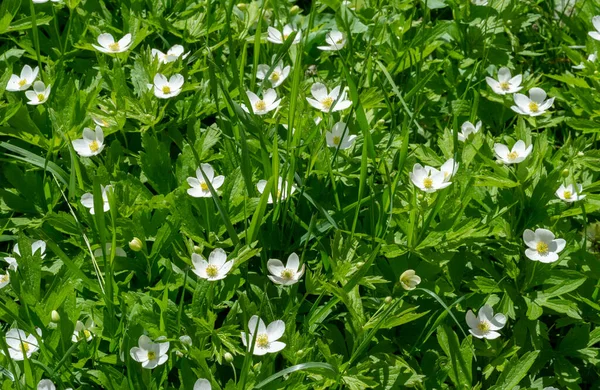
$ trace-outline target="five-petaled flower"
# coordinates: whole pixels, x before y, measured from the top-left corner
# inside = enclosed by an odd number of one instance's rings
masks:
[[[300,261],[298,256],[295,252],[289,255],[286,265],[284,265],[282,261],[278,259],[269,259],[267,265],[268,270],[273,275],[268,275],[268,278],[275,283],[287,286],[297,283],[303,275],[305,270],[305,264],[300,265]]]
[[[141,363],[143,368],[152,369],[165,363],[168,359],[168,352],[170,343],[167,341],[162,341],[164,337],[161,337],[154,342],[146,335],[140,335],[138,342],[139,347],[132,347],[130,350],[130,357],[137,362]]]
[[[297,31],[297,33],[294,38],[292,44],[296,44],[300,42],[302,35],[301,30],[296,30],[290,25],[288,24],[284,26],[282,32],[273,27],[268,27],[268,34],[267,41],[277,44],[283,44],[288,38],[291,34]]]
[[[29,90],[25,92],[26,97],[30,100],[26,104],[33,105],[39,105],[44,103],[48,100],[51,90],[51,85],[46,86],[42,81],[36,81],[33,85],[33,90]]]
[[[507,146],[503,144],[497,143],[494,144],[494,150],[498,160],[506,164],[512,164],[519,163],[525,160],[529,155],[532,151],[533,145],[526,146],[525,142],[519,139],[513,146],[510,151]]]
[[[529,97],[519,93],[514,94],[513,98],[516,105],[511,107],[512,110],[518,114],[527,115],[534,117],[544,114],[553,104],[554,98],[546,99],[547,95],[543,89],[535,87],[529,90]]]
[[[421,278],[417,275],[416,274],[414,270],[410,269],[408,269],[402,273],[399,280],[401,287],[405,289],[406,290],[413,290],[415,289],[417,285],[421,283]]]
[[[85,340],[89,342],[93,339],[93,335],[92,330],[94,329],[95,325],[92,319],[88,318],[85,323],[78,320],[76,323],[72,337],[72,342],[77,342],[81,340]]]
[[[249,352],[253,349],[253,355],[264,355],[268,353],[275,353],[280,351],[285,348],[286,344],[282,342],[278,341],[283,335],[285,331],[285,323],[280,320],[273,321],[267,327],[265,324],[258,316],[255,315],[250,318],[248,325],[248,334],[244,332],[241,332],[242,343],[247,347]]]
[[[105,186],[101,186],[102,201],[103,207],[103,212],[106,212],[110,210],[110,206],[108,197],[108,193],[113,189],[112,185]],[[95,214],[93,194],[91,193],[84,193],[81,199],[81,204],[85,207],[90,209],[90,213],[93,215]]]
[[[214,177],[215,173],[213,167],[209,164],[203,163],[196,171],[196,177],[187,177],[187,183],[192,187],[187,190],[188,194],[193,197],[212,197],[208,183],[210,183],[215,191],[223,185],[225,177],[221,175]],[[201,172],[204,171],[208,184]]]
[[[276,109],[280,105],[281,99],[277,100],[277,94],[275,90],[271,88],[266,90],[263,94],[263,98],[261,100],[253,91],[247,91],[246,93],[251,105],[251,112],[248,108],[245,104],[240,105],[244,111],[253,113],[257,115],[264,115],[271,111]]]
[[[257,69],[256,76],[259,80],[263,80],[268,79],[271,84],[272,88],[275,88],[282,84],[289,75],[291,68],[289,65],[284,67],[282,60],[276,65],[274,66],[272,71],[269,73],[270,66],[265,64],[258,65]]]
[[[179,95],[182,89],[184,83],[184,79],[182,75],[178,74],[174,74],[168,80],[163,74],[157,73],[154,78],[154,83],[153,87],[155,96],[162,99],[167,99]]]
[[[279,176],[278,183],[276,193],[276,198],[277,200],[281,199],[282,200],[286,199],[288,195],[291,195],[296,189],[295,185],[288,186],[287,182],[283,180],[283,178]],[[260,193],[263,194],[265,188],[268,180],[260,180],[257,184],[257,188]],[[269,194],[268,199],[268,203],[272,205],[273,201],[272,194]]]
[[[349,149],[353,144],[357,136],[355,135],[349,135],[349,129],[347,124],[343,122],[338,122],[332,127],[331,131],[326,132],[326,142],[329,147],[338,148],[341,150]]]
[[[410,178],[414,185],[423,191],[428,193],[432,193],[438,190],[448,187],[452,183],[447,180],[448,176],[447,171],[446,173],[429,166],[421,166],[418,162],[413,166],[413,170],[409,175]],[[452,164],[454,167],[454,163],[452,160]]]
[[[469,331],[474,337],[482,339],[483,338],[491,340],[498,338],[501,335],[497,331],[503,328],[506,323],[506,316],[500,313],[494,315],[492,307],[488,305],[485,305],[479,310],[477,318],[470,309],[466,315],[466,320],[467,324],[470,328]]]
[[[551,263],[557,261],[559,257],[558,253],[559,253],[565,248],[566,242],[564,239],[555,239],[555,236],[550,230],[539,228],[534,231],[526,229],[523,234],[523,240],[528,247],[525,251],[525,255],[530,259],[535,261],[539,261],[543,263]]]
[[[180,57],[184,60],[190,53],[184,53],[184,47],[181,45],[174,45],[165,53],[157,49],[152,49],[151,52],[153,57],[157,57],[161,63],[165,64],[170,63],[176,61]]]
[[[468,139],[471,134],[475,134],[479,132],[481,128],[483,122],[479,121],[475,124],[477,125],[473,125],[470,121],[465,121],[461,126],[461,131],[457,133],[458,139],[459,141],[464,142]]]
[[[511,77],[511,73],[509,69],[505,67],[501,67],[498,72],[498,81],[490,77],[486,77],[486,81],[495,93],[500,95],[511,94],[515,93],[519,91],[523,88],[521,85],[522,80],[522,76],[521,74]]]
[[[20,76],[15,74],[11,75],[6,87],[6,91],[24,91],[28,89],[33,84],[37,77],[40,69],[36,66],[33,70],[29,65],[25,65],[21,71]]]
[[[103,33],[98,36],[97,40],[100,46],[93,44],[92,45],[95,49],[101,52],[109,54],[120,53],[127,51],[131,45],[132,41],[132,37],[129,33],[124,36],[119,41],[115,41],[114,37],[109,33]]]
[[[327,34],[326,39],[327,46],[318,46],[318,49],[325,51],[336,51],[340,50],[344,47],[346,43],[346,39],[343,33],[339,31],[332,31]]]
[[[312,85],[311,90],[312,98],[307,97],[306,99],[311,106],[322,111],[328,113],[343,110],[349,108],[352,104],[352,102],[346,98],[346,92],[341,92],[341,86],[337,86],[329,92],[324,84],[316,82]]]
[[[39,350],[39,346],[36,337],[32,334],[26,334],[22,329],[10,329],[5,336],[5,340],[8,347],[9,356],[16,361],[20,361],[25,360],[25,358],[29,359],[33,354]],[[41,337],[41,331],[39,328],[35,330]],[[1,349],[0,352],[5,353]]]
[[[39,255],[41,259],[44,259],[46,255],[45,253],[46,249],[46,243],[42,240],[36,240],[31,245],[31,252],[32,256],[37,256],[37,252],[39,251]],[[18,264],[15,257],[5,257],[4,260],[9,264],[8,269],[16,272],[18,268]],[[18,242],[13,248],[13,252],[20,256],[21,256],[19,249]]]
[[[227,254],[222,248],[216,248],[209,255],[208,261],[202,256],[196,253],[192,253],[192,271],[199,277],[211,281],[217,281],[225,278],[232,268],[234,264],[233,260],[227,261]]]
[[[587,195],[581,195],[582,189],[582,185],[577,183],[577,191],[572,183],[566,186],[562,184],[555,193],[558,197],[564,201],[569,203],[584,199]]]
[[[88,157],[95,156],[101,153],[104,147],[104,134],[102,129],[100,126],[96,126],[95,131],[89,128],[84,128],[82,138],[72,141],[73,147],[78,154],[83,157]]]

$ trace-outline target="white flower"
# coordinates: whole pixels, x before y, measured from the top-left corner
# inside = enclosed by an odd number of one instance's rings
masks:
[[[6,89],[8,91],[23,91],[28,89],[34,82],[38,75],[39,70],[38,66],[33,69],[28,65],[24,65],[19,76],[12,74],[7,84]]]
[[[471,2],[475,5],[479,6],[483,6],[488,5],[488,0],[471,0]]]
[[[497,143],[494,144],[494,150],[498,160],[506,164],[519,163],[526,159],[531,152],[533,147],[533,145],[526,146],[525,142],[519,139],[513,146],[512,150],[509,150],[507,146],[503,144]]]
[[[31,1],[35,4],[40,4],[45,3],[49,1],[51,1],[57,3],[61,1],[62,0],[33,0]]]
[[[292,184],[289,189],[289,194],[288,191],[288,186],[287,182],[284,182],[283,178],[279,177],[278,182],[276,194],[278,199],[284,200],[296,190],[296,187]],[[262,194],[266,186],[267,182],[266,180],[260,180],[257,184],[258,191]],[[269,204],[272,204],[273,202],[272,194],[269,194],[268,201]]]
[[[100,46],[93,44],[92,45],[95,49],[101,52],[110,54],[115,53],[119,53],[124,52],[128,50],[132,42],[132,38],[131,34],[127,34],[117,42],[115,42],[114,38],[111,34],[107,33],[103,33],[98,36],[97,40]]]
[[[168,359],[167,351],[168,352],[170,343],[167,341],[154,343],[150,338],[145,335],[140,335],[138,342],[139,347],[132,347],[130,350],[130,355],[132,359],[142,364],[142,367],[148,369],[152,369],[165,363]],[[163,339],[163,336],[156,340],[159,341]]]
[[[346,93],[342,92],[340,98],[340,86],[335,87],[328,93],[326,86],[319,82],[312,84],[311,93],[314,99],[306,97],[309,104],[315,108],[328,113],[343,110],[351,106],[352,102],[346,99]]]
[[[268,34],[267,41],[277,44],[283,44],[287,39],[295,30],[291,25],[288,24],[284,26],[283,31],[280,31],[273,27],[268,27]],[[302,35],[301,29],[298,31],[292,43],[292,44],[296,44],[300,42]]]
[[[479,132],[483,123],[480,121],[478,121],[475,126],[469,121],[465,121],[461,126],[461,132],[458,133],[458,140],[462,142],[465,142],[471,134],[475,134]]]
[[[597,31],[591,31],[587,33],[594,39],[600,41],[600,15],[592,17],[592,21],[593,25],[596,30]]]
[[[329,147],[339,148],[340,150],[344,150],[350,148],[353,144],[357,136],[355,135],[349,135],[349,129],[346,123],[342,122],[339,122],[335,124],[330,132],[326,132],[326,142]]]
[[[485,305],[479,310],[477,318],[470,309],[466,315],[466,322],[470,328],[469,331],[475,338],[483,338],[491,340],[498,338],[501,334],[496,331],[503,328],[506,323],[506,318],[503,314],[499,313],[494,316],[493,314],[493,310],[489,305]]]
[[[299,256],[295,253],[289,255],[286,265],[284,265],[280,259],[269,259],[267,265],[269,272],[273,275],[268,275],[268,278],[275,283],[287,286],[297,283],[303,275],[305,270],[305,265],[300,266]]]
[[[455,162],[456,161],[452,158],[451,158],[445,162],[440,168],[440,170],[444,175],[444,181],[449,181],[454,175],[457,171],[459,167],[459,163]]]
[[[72,337],[72,342],[76,343],[81,340],[85,340],[89,342],[93,339],[93,335],[91,331],[95,325],[91,318],[88,318],[85,324],[78,320],[76,323]]]
[[[516,93],[514,96],[514,101],[516,105],[511,107],[513,111],[519,114],[533,116],[538,116],[544,114],[552,105],[554,101],[554,97],[546,100],[547,94],[542,88],[532,88],[529,92],[529,97],[522,94]]]
[[[421,278],[417,275],[416,274],[414,270],[410,269],[403,272],[400,277],[400,285],[406,290],[413,290],[415,289],[417,285],[421,283]]]
[[[201,164],[201,168],[197,168],[196,173],[196,177],[187,177],[187,183],[192,187],[187,190],[188,194],[193,197],[212,197],[209,187],[203,176],[202,172],[203,170],[209,183],[211,184],[215,191],[223,185],[225,177],[221,175],[214,177],[214,170],[210,164]]]
[[[210,383],[207,379],[201,378],[197,380],[194,385],[193,390],[211,390],[212,388]]]
[[[517,92],[523,88],[521,85],[522,79],[522,75],[517,75],[511,78],[511,73],[509,69],[505,67],[501,67],[498,72],[498,80],[495,80],[490,77],[486,77],[486,81],[491,88],[492,88],[494,92],[500,95],[511,94]]]
[[[432,193],[438,190],[445,188],[452,183],[446,180],[446,174],[432,167],[427,166],[423,167],[418,162],[414,166],[412,171],[409,176],[414,185],[423,191],[430,193]]]
[[[216,248],[209,255],[208,261],[200,255],[196,253],[192,254],[192,264],[193,262],[192,270],[198,277],[212,281],[224,279],[230,271],[234,264],[234,260],[227,261],[227,256],[225,251],[220,248]]]
[[[184,79],[182,75],[178,74],[172,75],[168,80],[163,74],[157,73],[154,78],[154,95],[159,98],[166,99],[177,96],[181,91],[181,89],[184,83]]]
[[[94,123],[98,126],[104,127],[108,127],[110,124],[105,120],[101,118],[95,116],[91,116],[92,119]]]
[[[8,347],[9,356],[16,361],[24,361],[25,356],[29,359],[33,353],[37,352],[39,349],[38,343],[36,338],[33,334],[27,335],[22,329],[10,329],[5,336],[6,343]],[[41,330],[38,329],[38,334],[41,334]]]
[[[90,213],[93,215],[95,214],[93,197],[93,193],[84,193],[81,199],[81,204],[85,207],[90,209]],[[112,191],[112,185],[105,186],[101,186],[101,190],[103,203],[103,212],[106,212],[110,210],[110,207],[108,197],[108,191]]]
[[[115,250],[115,257],[126,257],[127,255],[123,248],[117,246]],[[112,248],[112,244],[110,243],[106,243],[105,246],[105,252],[107,257],[111,257]],[[103,252],[101,248],[98,248],[93,252],[95,257],[103,257]]]
[[[546,387],[542,389],[544,390],[559,390],[558,388],[550,386],[551,387]]]
[[[189,54],[189,52],[184,55],[184,50],[183,46],[179,45],[174,45],[165,53],[157,49],[152,49],[151,52],[153,57],[158,57],[159,61],[164,64],[175,62],[180,56],[184,60]]]
[[[43,260],[45,257],[46,243],[42,240],[38,240],[33,242],[31,246],[31,250],[32,256],[36,256],[36,253],[39,249],[39,255]],[[18,264],[16,258],[12,257],[5,257],[4,260],[9,264],[8,269],[16,272],[18,268]],[[20,256],[21,256],[17,242],[13,248],[13,252]],[[8,278],[8,273],[6,275]]]
[[[4,274],[0,274],[0,289],[4,288],[6,286],[10,283],[10,274],[8,273]]]
[[[37,390],[56,390],[56,388],[54,384],[51,380],[47,379],[44,379],[40,381],[37,386]]]
[[[590,62],[595,62],[597,58],[597,52],[594,52],[587,57],[587,61]],[[572,66],[573,69],[581,70],[585,68],[585,66],[583,62],[578,65]]]
[[[265,324],[258,316],[254,315],[250,319],[248,326],[249,335],[241,331],[242,343],[247,347],[249,352],[252,348],[251,342],[252,343],[254,339],[254,355],[264,355],[267,353],[275,353],[281,351],[286,345],[285,343],[276,341],[282,337],[285,331],[285,324],[283,321],[279,320],[274,321],[267,326]]]
[[[251,104],[252,112],[257,115],[264,115],[271,111],[275,109],[280,105],[281,99],[277,100],[277,92],[273,89],[267,89],[263,94],[263,99],[261,99],[254,93],[248,90],[246,93]],[[244,103],[242,107],[246,112],[250,112]]]
[[[96,126],[95,131],[88,128],[84,128],[82,138],[72,141],[73,147],[78,154],[83,157],[89,157],[97,155],[101,153],[104,147],[104,136],[102,128],[100,126]]]
[[[39,105],[45,103],[47,100],[51,91],[51,85],[46,86],[42,81],[36,81],[33,85],[33,91],[30,90],[25,92],[26,97],[30,100],[26,104],[33,105]]]
[[[291,68],[290,66],[283,67],[283,63],[281,60],[274,68],[270,75],[268,72],[271,66],[264,64],[258,65],[257,70],[256,77],[261,80],[269,79],[272,87],[275,88],[282,84],[289,75]]]
[[[569,203],[584,199],[587,195],[581,195],[582,188],[582,184],[577,184],[577,192],[572,184],[565,187],[563,183],[557,190],[555,194],[564,201]]]
[[[529,229],[526,229],[523,234],[523,238],[525,243],[528,247],[525,252],[526,256],[530,259],[535,261],[539,261],[543,263],[551,263],[557,261],[559,257],[558,253],[564,249],[566,242],[564,239],[556,239],[553,233],[547,229],[539,228],[535,232]]]
[[[346,43],[346,39],[343,33],[336,31],[332,31],[327,34],[326,39],[327,46],[318,46],[318,49],[326,51],[336,51],[340,50],[344,47]]]

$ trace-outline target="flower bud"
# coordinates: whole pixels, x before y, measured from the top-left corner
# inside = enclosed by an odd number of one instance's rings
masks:
[[[566,178],[567,177],[569,176],[569,170],[567,169],[563,169],[562,173],[561,171],[562,176]]]
[[[420,193],[417,194],[417,198],[418,200],[422,200],[424,199],[424,195]]]
[[[135,237],[129,242],[129,245],[130,249],[136,252],[140,251],[143,247],[143,243],[142,242],[139,238]]]
[[[384,301],[385,301],[386,304],[390,304],[392,302],[393,298],[391,296],[387,296]]]
[[[180,336],[179,340],[183,345],[191,347],[192,345],[192,341],[191,337],[187,335],[182,335],[184,336]]]
[[[247,4],[245,3],[238,3],[236,7],[242,11],[246,11],[247,9]]]
[[[194,253],[201,254],[202,252],[202,248],[200,246],[194,245],[193,249]]]
[[[301,12],[302,11],[300,7],[296,5],[294,5],[290,10],[290,15],[295,15]]]
[[[364,262],[360,261],[356,263],[357,267],[360,268],[365,264]]]
[[[51,317],[53,323],[54,321],[55,323],[60,321],[60,317],[59,313],[55,310],[54,309],[51,313]]]
[[[300,350],[296,351],[296,355],[298,356],[302,356],[304,354],[304,350],[302,349],[298,349]]]
[[[577,153],[578,158],[579,157],[583,157],[584,156],[584,152],[580,151]]]
[[[377,126],[383,127],[384,125],[385,127],[385,120],[383,119],[379,119],[377,122]]]
[[[225,352],[223,356],[225,361],[228,363],[231,363],[233,360],[234,359],[232,354],[228,352]]]

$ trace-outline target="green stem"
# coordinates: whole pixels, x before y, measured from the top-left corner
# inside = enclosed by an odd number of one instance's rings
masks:
[[[39,39],[37,27],[35,7],[32,1],[30,1],[30,8],[32,23],[32,31],[33,37],[32,42],[35,50],[39,68],[40,75],[41,79],[45,82],[44,74],[42,64],[40,52]]]

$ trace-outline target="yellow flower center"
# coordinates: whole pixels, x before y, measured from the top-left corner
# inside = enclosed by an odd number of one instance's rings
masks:
[[[514,151],[509,153],[508,154],[507,156],[508,160],[512,161],[516,159],[517,157],[518,159],[518,153]]]
[[[573,194],[572,193],[571,191],[564,191],[563,195],[564,199],[571,199]]]
[[[265,348],[268,346],[269,342],[268,335],[266,334],[259,334],[256,339],[256,344],[258,347]]]
[[[7,275],[0,275],[0,283],[5,283],[9,281],[9,274],[5,274]]]
[[[41,101],[45,99],[45,95],[41,93],[40,92],[37,96],[38,100]]]
[[[539,241],[536,246],[536,250],[541,254],[547,254],[548,252],[549,247],[548,244],[542,241]]]
[[[21,350],[23,354],[27,354],[31,348],[28,342],[22,342],[21,345]]]
[[[171,93],[171,89],[170,86],[163,86],[162,88],[162,92],[165,94],[169,94]]]
[[[529,105],[529,110],[534,113],[538,112],[539,110],[539,105],[535,102],[530,102]]]
[[[279,81],[280,77],[280,73],[275,71],[271,74],[270,79],[272,82],[276,82]]]
[[[218,274],[218,270],[217,266],[213,265],[208,265],[206,269],[206,274],[210,277],[216,277]]]
[[[201,181],[200,186],[203,191],[208,191],[209,189],[208,185],[204,182],[202,182]]]
[[[99,145],[97,141],[95,140],[89,144],[89,147],[90,151],[95,153],[96,152],[99,150]]]
[[[321,103],[325,109],[330,109],[334,101],[334,99],[330,97],[325,97],[321,102]]]
[[[433,181],[430,177],[426,177],[423,181],[423,186],[427,189],[429,189],[433,187]]]
[[[410,278],[405,276],[406,277],[401,278],[400,280],[402,284],[408,286],[408,287],[412,287],[411,283],[411,279]]]
[[[26,84],[27,84],[27,80],[25,79],[21,79],[18,84],[21,88],[22,87]]]
[[[117,51],[121,48],[120,47],[118,42],[114,42],[108,45],[108,46],[111,51]]]
[[[294,271],[291,270],[286,268],[281,273],[281,278],[288,280],[292,279],[294,275]]]
[[[288,38],[290,34],[281,34],[283,35],[283,39],[284,41],[288,39],[286,38]]]
[[[504,81],[505,82],[500,82],[499,84],[500,88],[504,91],[506,91],[510,90],[510,84],[508,82]]]
[[[258,111],[264,111],[266,108],[266,103],[262,100],[260,100],[255,103],[255,110]]]
[[[341,139],[342,138],[338,136],[334,136],[333,139],[333,144],[337,146],[338,145],[340,144]]]
[[[156,353],[153,351],[149,351],[148,354],[148,360],[155,360],[156,358]]]
[[[477,327],[482,332],[486,332],[490,331],[490,325],[487,321],[483,321],[479,323]]]

